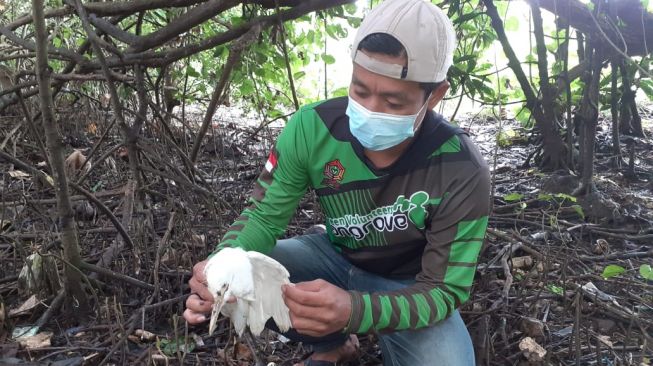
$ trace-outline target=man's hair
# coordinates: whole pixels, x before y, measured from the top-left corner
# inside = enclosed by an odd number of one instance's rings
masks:
[[[398,57],[407,56],[404,46],[393,36],[385,33],[371,33],[358,43],[358,50],[363,50],[372,53],[378,53]],[[419,87],[425,91],[425,99],[445,81],[440,82],[420,82]]]

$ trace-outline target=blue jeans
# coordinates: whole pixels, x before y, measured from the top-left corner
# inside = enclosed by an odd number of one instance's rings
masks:
[[[290,280],[294,283],[313,280],[320,278],[346,290],[355,290],[368,292],[394,290],[406,287],[412,284],[414,280],[395,280],[382,277],[360,269],[351,264],[334,249],[325,233],[315,235],[307,235],[278,241],[276,246],[269,255],[285,266],[290,274]],[[458,312],[456,310],[451,316],[432,326],[413,331],[402,331],[378,335],[385,365],[429,365],[450,366],[475,366],[474,351],[468,331]],[[349,335],[339,332],[318,338],[302,335],[291,329],[285,336],[294,341],[301,342],[312,347],[315,352],[324,352],[337,348],[349,339]],[[273,322],[269,322],[268,327],[275,329]]]

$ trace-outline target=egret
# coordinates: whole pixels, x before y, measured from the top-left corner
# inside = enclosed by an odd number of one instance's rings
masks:
[[[286,332],[291,326],[289,311],[283,300],[281,286],[289,283],[289,273],[279,262],[263,254],[238,248],[232,248],[226,247],[209,259],[204,270],[207,282],[207,286],[214,299],[209,326],[209,336],[214,332],[219,312],[230,318],[238,335],[242,336],[247,325],[254,335],[260,335],[268,319],[272,318],[281,332]],[[237,301],[228,302],[233,296]]]

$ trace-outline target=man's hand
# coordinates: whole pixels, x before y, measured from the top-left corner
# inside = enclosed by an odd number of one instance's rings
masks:
[[[299,283],[294,285],[284,285],[283,290],[284,302],[289,308],[292,325],[299,333],[311,336],[319,337],[342,330],[348,324],[351,312],[351,297],[348,292],[323,280],[319,279],[312,281]]]
[[[213,305],[213,297],[209,291],[206,284],[206,278],[204,274],[204,269],[208,261],[207,259],[194,265],[193,270],[193,274],[189,282],[191,294],[186,301],[186,309],[183,314],[184,317],[189,324],[198,324],[204,322],[209,319],[205,315],[210,313]]]

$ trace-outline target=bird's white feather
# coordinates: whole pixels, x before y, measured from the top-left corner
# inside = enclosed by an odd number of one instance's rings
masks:
[[[250,308],[249,315],[249,320],[250,330],[256,335],[260,334],[267,320],[272,317],[279,329],[283,332],[287,331],[291,326],[289,311],[283,300],[281,286],[289,283],[289,274],[285,267],[275,260],[263,254],[256,252],[246,252],[252,265],[253,279],[256,300]]]
[[[247,324],[254,335],[260,335],[268,319],[273,318],[280,330],[287,331],[291,325],[288,309],[283,301],[281,289],[281,285],[289,283],[287,270],[275,260],[263,254],[255,252],[246,252],[239,248],[224,248],[210,259],[205,268],[205,273],[209,290],[215,298],[222,298],[226,301],[232,295],[238,300],[234,303],[226,303],[222,306],[221,313],[231,319],[238,334],[241,336]]]

